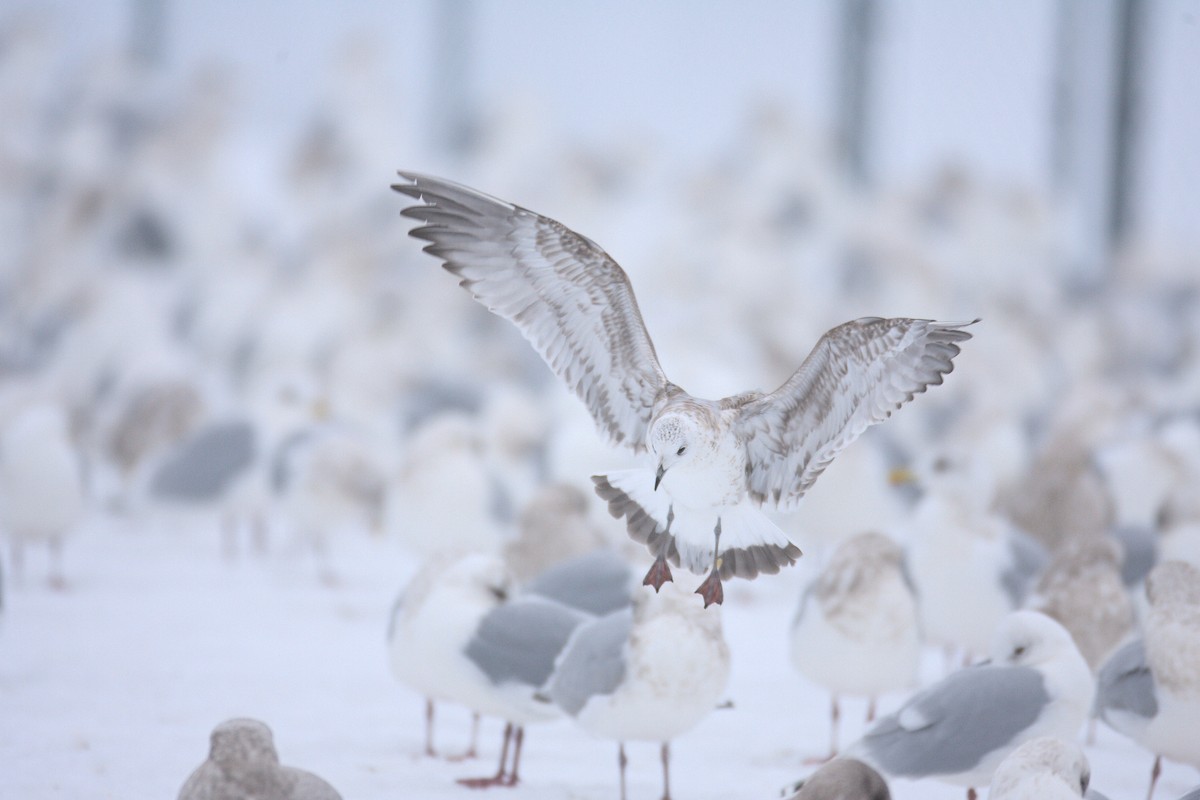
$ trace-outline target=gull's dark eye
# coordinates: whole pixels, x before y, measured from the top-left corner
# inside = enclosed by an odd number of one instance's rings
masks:
[[[1026,646],[1022,645],[1015,648],[1013,652],[1014,656],[1018,657],[1022,655],[1026,652]]]
[[[677,453],[677,455],[683,455],[686,450],[686,445],[678,448]]]

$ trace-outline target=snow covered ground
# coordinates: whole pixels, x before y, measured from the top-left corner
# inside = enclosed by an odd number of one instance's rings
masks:
[[[0,798],[173,798],[187,776],[207,756],[208,734],[217,723],[235,716],[255,716],[272,726],[282,762],[309,769],[329,780],[347,798],[464,798],[474,794],[453,779],[492,773],[498,751],[500,726],[494,719],[483,725],[479,760],[453,763],[423,757],[423,700],[394,681],[388,670],[384,635],[389,606],[418,563],[390,539],[347,538],[334,543],[334,563],[342,582],[332,589],[319,581],[310,558],[277,537],[266,556],[244,551],[233,561],[223,558],[216,529],[139,529],[118,517],[96,518],[67,550],[67,590],[53,591],[42,582],[43,553],[31,553],[23,587],[7,582],[0,634]],[[728,695],[733,707],[717,711],[673,746],[672,793],[676,798],[771,798],[785,784],[811,770],[802,761],[825,750],[828,739],[828,697],[795,674],[787,658],[786,633],[803,576],[795,569],[774,578],[731,585],[723,612],[734,661]],[[534,800],[617,796],[616,749],[561,720],[529,728],[519,787],[491,793]],[[1102,725],[1095,745],[1088,747],[1095,787],[1114,799],[1143,797],[1152,757]],[[660,797],[657,748],[647,743],[629,747],[631,798]],[[438,707],[437,742],[451,754],[467,744],[470,716],[460,708]],[[1172,800],[1200,781],[1191,767],[1167,763],[1156,797]],[[962,798],[962,789],[938,783],[895,781],[895,798]],[[863,702],[843,701],[844,742],[862,731]],[[935,679],[941,668],[940,653],[926,653],[924,678]],[[885,712],[903,699],[893,695],[882,704]]]

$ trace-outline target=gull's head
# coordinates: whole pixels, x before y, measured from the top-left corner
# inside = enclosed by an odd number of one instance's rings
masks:
[[[693,458],[702,439],[696,421],[680,413],[669,413],[661,416],[654,424],[650,431],[648,439],[649,450],[657,460],[655,486],[656,490],[665,474],[677,465],[686,463]]]
[[[992,656],[996,662],[1017,666],[1037,667],[1049,661],[1062,657],[1064,653],[1077,650],[1071,636],[1061,624],[1040,612],[1021,610],[1010,614],[1002,620],[998,627],[993,641]]]

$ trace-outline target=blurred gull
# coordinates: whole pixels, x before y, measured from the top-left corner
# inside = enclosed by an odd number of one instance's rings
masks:
[[[390,666],[397,679],[425,696],[425,754],[436,756],[433,731],[435,703],[439,701],[459,701],[468,685],[475,679],[474,669],[462,655],[479,623],[487,614],[506,601],[513,589],[513,582],[500,557],[490,554],[473,554],[458,556],[444,553],[429,560],[412,578],[393,606],[388,631]],[[467,755],[475,755],[474,732]]]
[[[1085,796],[1090,780],[1090,766],[1081,748],[1076,744],[1051,737],[1039,737],[1025,742],[1006,757],[996,769],[988,796],[989,800],[1068,800]]]
[[[443,550],[496,552],[500,548],[502,531],[514,514],[510,498],[485,459],[485,443],[476,420],[458,413],[447,413],[430,419],[413,434],[396,483],[393,525],[408,548],[427,557]]]
[[[939,458],[934,465],[934,473],[912,517],[907,561],[917,591],[923,634],[927,640],[949,648],[960,647],[970,656],[986,652],[992,632],[1007,613],[1020,608],[1039,571],[1048,559],[1044,548],[989,509],[988,480],[978,478],[981,465],[971,460]]]
[[[1095,713],[1102,720],[1155,754],[1147,797],[1152,797],[1163,757],[1200,767],[1200,738],[1196,734],[1196,723],[1200,716],[1200,570],[1184,562],[1168,561],[1157,565],[1147,578],[1146,587],[1149,609],[1143,628],[1143,638],[1130,643],[1115,652],[1100,669],[1095,700]]]
[[[634,606],[582,624],[562,652],[545,694],[593,735],[618,741],[621,798],[626,798],[625,742],[634,740],[660,742],[664,800],[670,799],[669,778],[670,742],[699,723],[716,706],[729,678],[730,652],[724,638],[720,616],[693,605],[684,591],[671,586],[657,595],[642,591],[635,595]]]
[[[317,555],[322,580],[329,585],[337,582],[329,557],[329,538],[344,532],[382,533],[388,486],[383,454],[376,451],[365,438],[339,427],[319,426],[299,434],[292,442],[292,446],[281,448],[273,465],[272,483],[281,500],[284,516],[290,527]]]
[[[631,605],[634,596],[635,578],[632,568],[621,556],[611,550],[598,549],[555,565],[522,586],[525,593],[538,595],[593,615],[604,615]]]
[[[419,201],[401,213],[424,224],[411,231],[482,304],[517,325],[553,369],[583,401],[610,441],[653,454],[657,470],[630,470],[592,478],[614,516],[626,518],[630,536],[646,544],[657,559],[645,578],[656,589],[671,578],[668,561],[708,577],[697,590],[707,605],[723,600],[722,579],[774,573],[798,559],[800,551],[757,506],[792,510],[834,457],[871,425],[887,419],[892,412],[950,372],[961,342],[971,337],[961,323],[869,318],[846,323],[824,334],[804,364],[775,393],[748,392],[716,402],[695,398],[668,380],[658,361],[625,272],[596,244],[552,220],[462,186],[432,177],[401,172],[395,190]]]
[[[322,778],[303,770],[281,765],[274,744],[271,730],[264,723],[251,719],[233,719],[220,724],[212,732],[209,758],[191,774],[179,792],[178,800],[248,800],[252,798],[264,800],[341,800],[340,794]]]
[[[1092,671],[1097,671],[1102,663],[1132,632],[1134,623],[1134,608],[1120,575],[1121,547],[1116,541],[1100,533],[1065,541],[1040,578],[1028,607],[1046,614],[1060,622],[1069,632]]]
[[[519,781],[519,768],[525,726],[558,717],[558,709],[543,700],[539,693],[552,675],[556,661],[574,631],[590,616],[567,606],[537,595],[524,595],[498,606],[481,619],[462,654],[474,669],[470,682],[460,687],[463,691],[456,699],[482,715],[498,717],[506,722],[498,770],[493,776],[458,780],[462,784],[477,788],[492,786],[515,786]],[[511,764],[506,763],[510,744],[513,748]]]
[[[831,691],[831,731],[829,759],[837,754],[839,711],[838,698],[842,693],[869,697],[867,722],[874,720],[875,698],[880,694],[912,686],[916,681],[920,650],[916,602],[904,568],[902,548],[884,535],[868,531],[845,540],[805,592],[791,629],[791,659],[801,674]]]
[[[14,576],[19,580],[22,574],[24,546],[33,542],[48,542],[51,554],[50,584],[58,589],[64,586],[61,558],[62,541],[79,523],[85,502],[81,458],[70,437],[66,413],[56,404],[36,403],[19,410],[5,423],[0,435],[0,525],[10,540]]]
[[[1044,735],[1073,739],[1085,719],[1094,684],[1089,669],[1064,628],[1052,619],[1033,611],[1016,611],[1005,618],[996,632],[992,650],[993,661],[961,669],[911,697],[899,711],[880,720],[847,754],[870,763],[886,775],[916,779],[930,777],[969,787],[968,798],[976,797],[974,787],[987,785],[1000,762],[1023,742]]]
[[[238,513],[252,508],[259,477],[256,473],[262,446],[258,432],[251,421],[239,418],[212,422],[199,428],[195,433],[165,455],[149,476],[147,496],[158,505],[218,512],[221,516],[223,540],[227,555],[234,551],[237,519]]]
[[[561,483],[552,483],[540,487],[521,510],[517,520],[517,536],[504,544],[502,552],[516,580],[524,582],[557,564],[592,551],[605,544],[604,533],[591,517],[589,497],[573,485]]]
[[[785,800],[890,800],[891,794],[882,776],[867,764],[852,758],[834,758],[825,764],[813,774],[794,785],[791,791],[784,791]]]

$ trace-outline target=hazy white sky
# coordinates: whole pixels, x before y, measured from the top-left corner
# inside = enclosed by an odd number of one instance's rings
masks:
[[[704,159],[729,142],[747,106],[763,98],[775,99],[820,128],[832,121],[835,0],[732,3],[715,0],[572,0],[476,0],[471,76],[480,100],[490,107],[516,96],[537,106],[557,130],[601,147],[613,136],[633,129],[654,136],[669,153]],[[1044,0],[925,0],[907,3],[884,2],[873,159],[884,178],[916,178],[948,160],[965,161],[994,179],[1042,188],[1048,185],[1055,3]],[[320,94],[331,91],[330,68],[352,36],[375,42],[395,83],[397,102],[418,110],[429,108],[430,30],[434,0],[321,2],[288,0],[167,0],[169,67],[182,73],[204,61],[224,60],[238,67],[248,104],[263,121],[303,120]],[[1143,219],[1150,232],[1198,243],[1195,221],[1200,212],[1200,94],[1193,86],[1200,69],[1200,0],[1155,0],[1152,17],[1151,84],[1144,103],[1144,174],[1140,187]],[[64,12],[70,53],[81,54],[127,38],[132,0],[44,0],[36,5]]]

